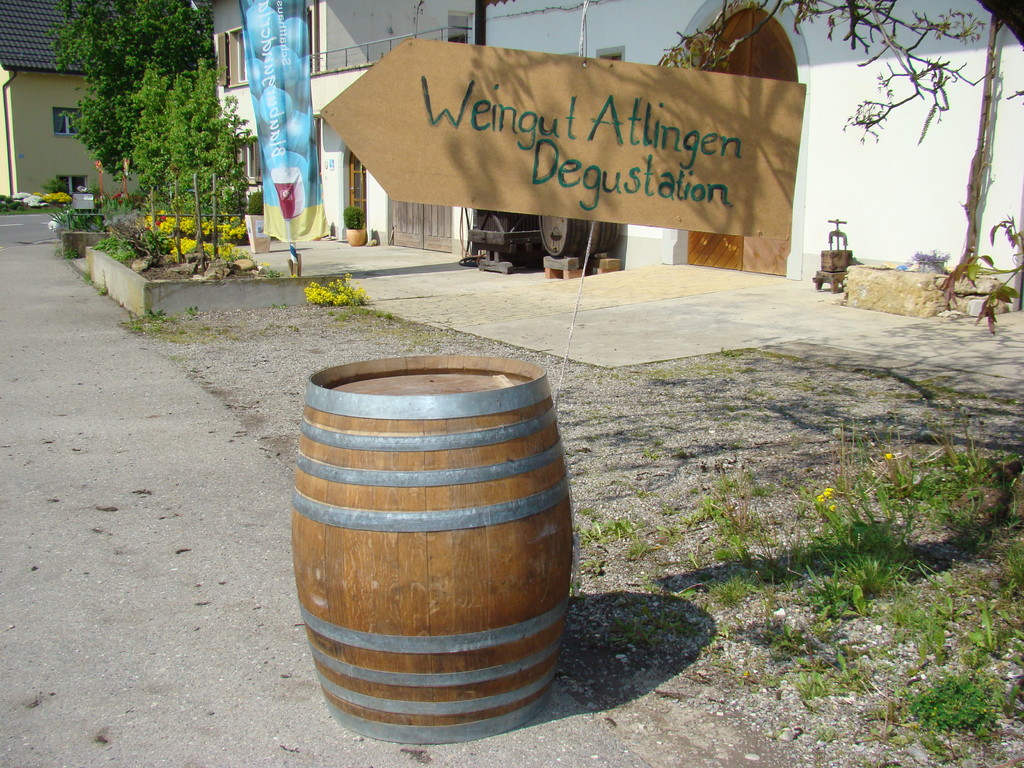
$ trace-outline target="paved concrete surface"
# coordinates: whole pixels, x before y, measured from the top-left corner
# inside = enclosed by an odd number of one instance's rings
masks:
[[[669,760],[619,739],[601,711],[594,711],[557,685],[551,706],[538,723],[510,734],[467,744],[415,749],[356,738],[329,719],[314,679],[291,582],[289,540],[290,472],[268,455],[219,401],[185,376],[158,346],[125,330],[123,309],[96,293],[43,244],[0,248],[5,277],[0,286],[0,507],[4,514],[0,534],[0,673],[0,764],[7,766],[318,766],[394,768],[431,761],[435,766],[545,768],[751,765],[778,766],[770,750],[715,713],[689,711],[691,738],[677,733]],[[765,346],[820,355],[862,355],[869,363],[967,372],[990,385],[1020,386],[1021,316],[1002,320],[995,340],[971,324],[910,320],[836,307],[806,284],[687,268],[656,268],[587,279],[570,355],[604,365],[621,365],[736,347]],[[539,349],[563,350],[579,282],[545,281],[541,274],[497,275],[457,266],[450,255],[323,243],[304,248],[306,271],[351,271],[381,308],[402,316]],[[265,258],[283,264],[283,250]]]
[[[367,290],[376,307],[407,319],[462,331],[561,356],[568,352],[572,359],[609,368],[743,348],[755,347],[818,359],[889,368],[914,378],[939,376],[1005,396],[1024,396],[1024,312],[1000,316],[995,336],[971,319],[911,318],[840,306],[831,292],[815,290],[810,281],[789,281],[784,278],[689,266],[656,266],[584,278],[580,295],[580,280],[549,280],[540,271],[506,275],[460,266],[453,255],[385,246],[353,248],[344,243],[303,243],[304,274],[347,272]],[[277,242],[268,259],[284,267],[285,248]],[[573,314],[579,298],[579,309],[573,326]]]

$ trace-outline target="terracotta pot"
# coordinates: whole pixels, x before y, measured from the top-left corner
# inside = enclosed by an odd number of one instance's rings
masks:
[[[346,229],[346,237],[350,246],[364,246],[367,242],[367,230],[363,229]]]

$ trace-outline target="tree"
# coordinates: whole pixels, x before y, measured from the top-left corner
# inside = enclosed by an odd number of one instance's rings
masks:
[[[133,97],[148,69],[159,76],[170,77],[195,70],[203,63],[214,65],[212,13],[209,3],[193,3],[188,0],[58,0],[58,7],[66,22],[55,30],[55,50],[58,66],[63,69],[74,69],[83,73],[89,90],[80,102],[81,115],[77,124],[78,138],[106,168],[121,168],[123,161],[132,155],[140,108]]]
[[[979,0],[980,4],[1011,31],[1019,42],[1024,46],[1024,7],[1019,0]]]
[[[144,189],[169,189],[176,181],[181,189],[191,188],[194,174],[199,175],[202,198],[208,203],[211,173],[217,176],[219,210],[241,212],[248,184],[244,168],[239,162],[239,153],[253,138],[236,112],[237,100],[230,97],[222,104],[217,95],[216,71],[202,63],[197,71],[170,76],[147,70],[133,102],[139,113],[131,162]]]
[[[921,54],[921,45],[930,39],[945,39],[967,44],[979,41],[985,23],[973,14],[957,11],[928,15],[915,12],[906,15],[897,13],[897,0],[773,0],[769,2],[729,2],[725,0],[721,11],[709,26],[690,35],[680,35],[680,42],[666,53],[661,62],[664,66],[683,66],[707,70],[720,70],[737,47],[758,33],[765,23],[785,10],[793,12],[795,28],[820,21],[826,25],[829,41],[841,35],[842,42],[865,57],[862,66],[874,65],[886,57],[892,57],[878,80],[883,99],[862,101],[847,123],[875,137],[890,115],[904,105],[920,100],[929,106],[921,134],[923,138],[934,118],[950,108],[948,87],[957,82],[972,82],[963,73],[964,65],[956,65],[940,56]],[[749,34],[727,42],[723,38],[726,20],[737,8],[761,8],[765,15]]]

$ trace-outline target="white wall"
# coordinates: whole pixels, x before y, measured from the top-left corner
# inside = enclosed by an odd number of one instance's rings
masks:
[[[348,46],[447,26],[449,11],[473,12],[474,0],[427,0],[417,15],[415,0],[377,0],[355,3],[342,0],[317,0],[321,22],[321,53]],[[324,121],[323,126],[323,149],[320,159],[321,174],[326,217],[336,236],[342,237],[344,233],[342,211],[349,204],[348,149],[341,137]],[[314,114],[319,117],[321,110],[364,73],[365,68],[315,75],[310,82]],[[391,225],[389,198],[378,182],[368,173],[367,188],[367,229],[378,232],[382,243],[387,243]],[[214,33],[240,28],[241,22],[238,0],[215,0],[214,5]],[[238,114],[254,129],[252,102],[246,85],[221,90],[224,95],[233,96],[238,100]],[[452,252],[459,248],[455,241]]]
[[[982,89],[962,83],[949,87],[951,109],[932,125],[920,147],[917,143],[927,111],[924,103],[906,106],[893,115],[877,141],[854,128],[843,130],[860,101],[877,97],[877,76],[885,70],[885,59],[863,69],[856,65],[864,60],[839,41],[827,41],[825,24],[806,25],[794,36],[790,17],[782,19],[796,54],[800,81],[807,85],[807,99],[793,220],[793,250],[786,273],[790,278],[810,277],[820,266],[820,251],[828,246],[829,218],[842,218],[855,256],[862,260],[904,263],[919,249],[951,252],[954,262],[964,248],[966,226],[963,208],[969,169],[977,135]],[[623,46],[627,61],[656,64],[665,50],[678,41],[677,31],[692,32],[721,9],[721,0],[591,0],[588,13],[586,54],[593,57],[600,49]],[[1024,103],[1005,98],[1024,87],[1024,50],[1005,29],[1001,36],[1001,94],[994,132],[995,155],[984,209],[982,253],[991,253],[1003,267],[1011,264],[1011,250],[1004,240],[990,247],[987,231],[1008,214],[1024,220]],[[488,8],[487,32],[489,45],[573,54],[579,47],[581,12],[578,5],[565,11],[544,0],[518,0]],[[630,226],[625,251],[627,269],[652,263],[679,263],[686,235]],[[950,42],[929,44],[952,61],[965,63],[965,76],[977,80],[983,75],[987,29],[979,42],[964,46]],[[924,0],[902,0],[897,9],[906,14],[915,8],[935,14],[935,4]],[[984,16],[978,3],[962,0],[948,4]]]
[[[807,124],[807,153],[806,240],[808,244],[804,273],[817,268],[818,252],[827,246],[828,219],[838,217],[850,223],[844,227],[856,256],[862,260],[903,263],[919,250],[949,252],[954,263],[964,250],[967,221],[963,207],[980,118],[981,88],[958,82],[949,87],[951,109],[935,119],[918,145],[928,110],[924,103],[908,105],[892,115],[876,139],[853,127],[844,130],[846,118],[854,113],[860,100],[876,97],[876,78],[882,65],[858,69],[847,48],[807,35],[811,60],[823,62],[810,68],[808,80]],[[1010,249],[1002,244],[993,250],[987,242],[987,232],[999,219],[1020,209],[1024,168],[1024,104],[1003,101],[999,102],[996,123],[992,182],[987,190],[982,253],[991,253],[1006,266],[1010,263]],[[1010,36],[1001,39],[1005,93],[1024,87],[1024,56]],[[985,41],[968,48],[947,48],[941,52],[951,60],[966,63],[965,74],[972,79],[982,78],[985,62]],[[837,48],[842,49],[845,60],[837,61]]]

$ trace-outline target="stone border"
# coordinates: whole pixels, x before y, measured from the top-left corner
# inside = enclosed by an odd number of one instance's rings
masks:
[[[62,251],[66,253],[67,250],[72,249],[76,252],[79,258],[85,257],[87,249],[96,245],[104,238],[110,235],[105,232],[63,231],[59,233]]]
[[[109,296],[134,315],[143,315],[149,312],[162,312],[168,315],[180,314],[192,308],[201,311],[248,309],[276,306],[298,306],[306,303],[305,287],[314,280],[322,285],[343,275],[317,275],[302,277],[264,278],[237,278],[229,280],[149,280],[95,248],[89,247],[85,253],[87,276],[97,288],[104,289]]]

